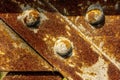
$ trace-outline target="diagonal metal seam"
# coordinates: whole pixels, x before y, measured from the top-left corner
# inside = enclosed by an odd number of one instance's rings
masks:
[[[22,39],[25,43],[26,44],[37,53],[38,56],[39,54],[39,58],[40,57],[46,61],[53,69],[53,71],[57,71],[51,63],[47,60],[40,54],[39,53],[39,52],[32,47],[23,37],[19,34],[11,27],[10,26],[10,25],[6,23],[6,21],[1,18],[0,17],[0,21],[1,19],[10,29]]]
[[[55,11],[59,13],[60,16],[62,17],[68,24],[71,25],[71,27],[73,27],[79,33],[79,36],[84,39],[87,43],[89,43],[93,48],[96,49],[98,52],[96,52],[98,55],[101,55],[99,53],[100,53],[112,63],[120,70],[120,68],[119,65],[116,64],[116,62],[110,58],[110,57],[106,55],[106,53],[104,52],[90,39],[87,36],[85,36],[85,34],[82,31],[80,31],[80,29],[65,16],[61,14],[55,7],[55,6],[52,5],[51,3],[44,0],[44,2],[46,2],[47,4],[50,5]],[[83,25],[81,24],[82,27]],[[98,52],[100,52],[98,53]]]

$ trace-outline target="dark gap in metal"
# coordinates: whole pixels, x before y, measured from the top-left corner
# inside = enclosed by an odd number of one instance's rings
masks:
[[[64,78],[63,75],[62,76],[59,72],[55,71],[11,71],[6,75],[9,76],[19,75],[28,76],[61,76],[59,77]]]

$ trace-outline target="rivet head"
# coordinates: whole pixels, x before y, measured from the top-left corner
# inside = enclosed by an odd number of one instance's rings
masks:
[[[69,42],[71,41],[66,38],[62,38],[58,39],[55,43],[54,48],[55,53],[56,53],[62,57],[66,58],[70,56],[71,56],[73,47],[71,42]]]
[[[104,22],[105,18],[102,7],[98,4],[93,4],[89,6],[85,16],[85,20],[92,25],[98,25]]]
[[[31,10],[26,10],[21,14],[20,18],[22,19],[23,23],[29,27],[37,27],[40,22],[40,14],[37,10],[33,9],[29,9]]]

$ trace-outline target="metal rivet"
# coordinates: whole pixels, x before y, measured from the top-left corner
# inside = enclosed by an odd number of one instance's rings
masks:
[[[40,14],[37,10],[33,9],[29,9],[31,10],[25,10],[20,17],[21,17],[22,20],[24,24],[28,26],[29,27],[37,27],[40,22]]]
[[[85,16],[85,20],[92,25],[95,26],[100,27],[98,25],[102,24],[103,22],[104,24],[105,18],[102,7],[98,4],[93,4],[89,6]]]
[[[59,39],[55,42],[54,49],[55,53],[56,53],[61,56],[65,58],[69,57],[70,55],[71,57],[73,47],[71,42],[69,42],[71,41],[66,38],[61,38]]]

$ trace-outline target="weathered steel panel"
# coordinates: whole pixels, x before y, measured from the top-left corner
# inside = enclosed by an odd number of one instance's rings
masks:
[[[43,58],[38,55],[39,54],[35,52],[32,48],[28,46],[29,45],[25,43],[25,41],[20,38],[16,33],[12,31],[13,30],[9,28],[8,25],[1,20],[0,21],[0,34],[1,32],[0,37],[0,71],[36,71],[41,70],[39,71],[44,70],[42,71],[46,70],[44,71],[49,70],[47,71],[52,70],[52,66],[49,65]]]
[[[120,65],[119,60],[120,58],[119,51],[119,6],[120,2],[115,0],[116,1],[110,1],[104,0],[104,3],[102,3],[102,0],[98,1],[84,1],[72,0],[68,1],[64,0],[51,0],[43,1],[33,0],[32,2],[27,0],[21,1],[20,0],[13,0],[9,2],[15,5],[10,5],[13,7],[7,8],[7,4],[5,0],[1,2],[6,4],[6,6],[4,6],[5,10],[1,9],[0,9],[2,13],[0,15],[1,18],[18,34],[32,47],[52,65],[65,77],[66,77],[71,80],[119,80],[120,78]],[[88,7],[93,3],[96,4],[101,4],[102,7],[104,11],[105,17],[105,23],[100,26],[102,27],[96,28],[87,22],[84,18]],[[40,18],[40,22],[36,28],[33,24],[34,17],[28,16],[32,14],[26,13],[24,16],[24,13],[27,9],[29,13],[30,8],[31,9],[36,9],[39,13]],[[57,53],[59,52],[60,54],[64,54],[66,52],[70,52],[73,53],[65,58]],[[19,10],[12,11],[15,6]],[[27,25],[26,23],[31,23],[32,27]],[[61,39],[64,39],[63,42],[59,43]],[[34,20],[38,19],[36,16]],[[56,49],[56,44],[58,44]],[[70,49],[66,49],[66,47],[68,48]],[[71,47],[68,46],[71,45]],[[60,49],[57,48],[60,47]]]

